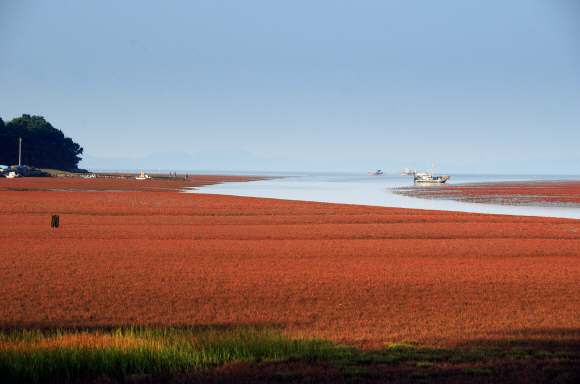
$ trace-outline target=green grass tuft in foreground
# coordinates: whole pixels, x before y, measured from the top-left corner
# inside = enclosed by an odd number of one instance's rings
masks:
[[[415,343],[387,344],[384,349],[367,351],[318,339],[292,339],[277,331],[247,327],[227,329],[199,328],[141,328],[125,327],[111,330],[73,331],[54,330],[46,331],[31,330],[0,332],[0,382],[49,382],[56,379],[90,378],[94,377],[131,378],[148,377],[152,374],[195,371],[218,366],[237,361],[256,362],[326,362],[350,379],[372,379],[375,375],[372,368],[381,365],[403,364],[411,370],[405,375],[413,379],[421,379],[436,375],[449,375],[442,370],[444,365],[457,367],[455,374],[467,376],[493,376],[492,370],[477,366],[492,361],[528,361],[532,358],[536,363],[547,364],[544,368],[537,364],[540,373],[549,378],[555,374],[564,375],[568,373],[556,369],[556,365],[575,366],[580,362],[576,353],[567,351],[549,352],[527,348],[513,348],[505,351],[495,348],[475,348],[468,350],[420,347]],[[275,377],[288,378],[296,377],[296,373],[276,372]],[[412,371],[417,368],[422,371]]]
[[[249,328],[221,331],[211,329],[155,328],[120,328],[109,332],[87,332],[77,331],[69,332],[58,330],[43,333],[36,330],[13,332],[0,334],[0,377],[3,382],[37,382],[60,378],[70,378],[92,376],[122,377],[160,372],[180,372],[212,367],[235,361],[259,362],[266,360],[340,359],[342,354],[348,354],[349,347],[338,347],[322,340],[295,340],[281,336],[279,332]]]

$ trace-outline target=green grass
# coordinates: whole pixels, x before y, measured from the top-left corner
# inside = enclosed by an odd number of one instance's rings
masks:
[[[487,376],[491,375],[491,371],[487,369],[479,369],[473,368],[469,368],[464,370],[465,375],[478,376],[484,375],[482,376]]]
[[[563,351],[549,352],[527,348],[513,348],[506,350],[495,348],[475,348],[467,350],[443,348],[418,347],[416,343],[405,342],[389,344],[382,349],[367,351],[318,339],[294,339],[274,330],[248,327],[230,328],[141,328],[126,327],[109,330],[50,330],[46,331],[32,330],[0,332],[0,383],[25,382],[48,382],[55,379],[66,379],[99,377],[126,378],[146,378],[155,373],[187,372],[210,368],[236,361],[259,362],[325,362],[341,372],[345,377],[353,379],[367,379],[372,376],[368,368],[383,365],[402,364],[406,367],[413,366],[422,370],[410,373],[412,379],[420,379],[436,374],[442,363],[459,367],[478,362],[533,359],[546,362],[549,358],[554,365],[565,359],[568,364],[575,364],[579,361],[576,353]],[[457,375],[486,376],[492,375],[492,369],[458,368]],[[275,377],[293,377],[298,374],[292,372],[275,372]],[[553,369],[539,367],[539,372],[550,373]]]
[[[108,332],[68,332],[56,330],[43,333],[36,330],[0,334],[0,377],[3,382],[32,382],[45,381],[55,378],[68,378],[88,376],[105,376],[122,378],[131,375],[140,375],[158,372],[174,372],[194,370],[221,365],[234,361],[248,361],[252,362],[321,359],[340,360],[343,353],[347,353],[349,348],[335,346],[328,342],[318,340],[292,339],[282,336],[279,332],[249,328],[230,330],[167,328],[160,329],[148,328],[121,328]],[[67,342],[72,336],[77,342]]]

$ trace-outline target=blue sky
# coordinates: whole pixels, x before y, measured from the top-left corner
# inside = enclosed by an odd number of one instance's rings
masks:
[[[88,155],[103,157],[141,157],[155,152],[178,151],[189,153],[218,148],[244,149],[263,157],[283,156],[315,161],[331,161],[355,158],[464,164],[468,163],[546,158],[580,157],[580,0],[473,1],[162,1],[22,1],[0,1],[0,117],[7,121],[24,113],[42,116],[82,145]]]

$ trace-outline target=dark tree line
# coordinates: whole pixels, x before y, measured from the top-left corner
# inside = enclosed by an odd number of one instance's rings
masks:
[[[5,123],[0,117],[0,164],[7,165],[18,165],[19,151],[19,139],[22,138],[22,153],[21,164],[33,166],[39,168],[45,168],[65,170],[76,169],[81,157],[79,157],[83,152],[83,148],[72,140],[64,135],[62,131],[54,127],[41,116],[31,116],[23,113],[22,117],[17,118]]]

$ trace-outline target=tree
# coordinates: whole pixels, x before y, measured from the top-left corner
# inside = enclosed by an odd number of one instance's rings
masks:
[[[13,137],[11,133],[6,126],[3,120],[0,117],[0,165],[10,165],[18,160],[18,146],[14,147],[13,142]]]
[[[78,156],[83,153],[83,148],[70,138],[66,137],[61,130],[55,128],[41,116],[31,116],[24,113],[22,116],[5,123],[0,118],[0,164],[12,165],[18,162],[19,139],[22,138],[22,163],[40,168],[46,168],[66,170],[77,168],[78,162],[82,159]]]

